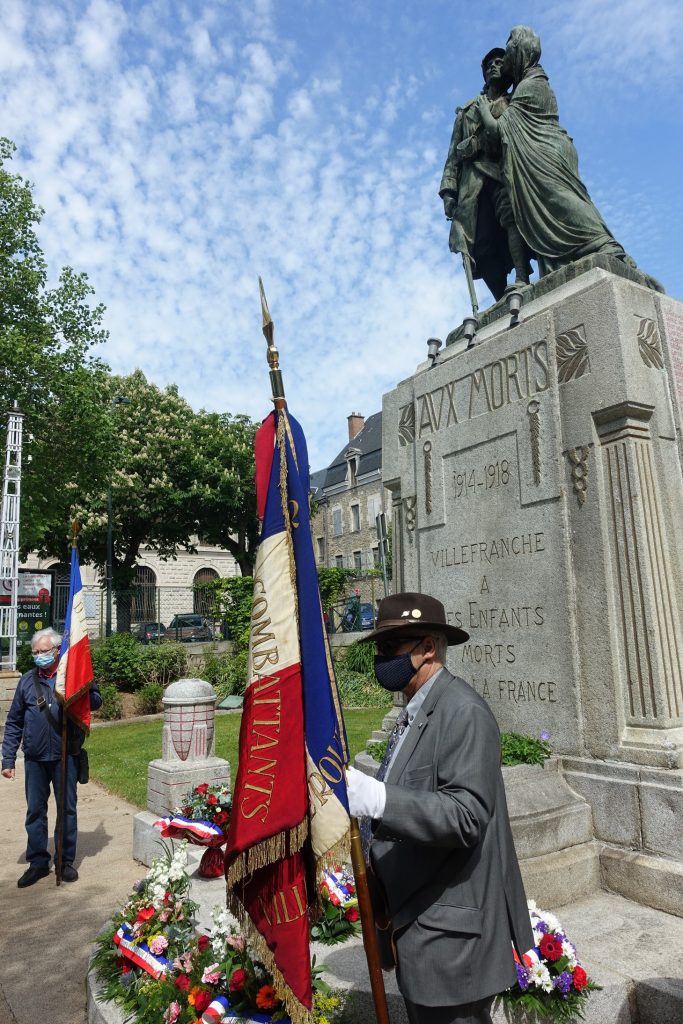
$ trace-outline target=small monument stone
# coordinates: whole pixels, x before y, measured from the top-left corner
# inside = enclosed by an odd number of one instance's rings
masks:
[[[163,697],[164,717],[162,740],[162,757],[149,763],[148,769],[147,810],[136,815],[134,827],[133,856],[148,865],[158,853],[159,832],[153,825],[154,820],[169,814],[183,803],[185,797],[195,786],[204,782],[214,785],[230,783],[230,763],[214,755],[214,726],[216,695],[210,684],[200,679],[181,679],[168,686]]]

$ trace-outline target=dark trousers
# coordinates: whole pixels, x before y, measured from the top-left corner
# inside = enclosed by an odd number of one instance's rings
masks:
[[[51,788],[58,800],[61,772],[60,761],[33,761],[25,758],[25,788],[27,807],[25,825],[28,839],[25,859],[32,865],[38,868],[49,867],[50,855],[48,849],[48,804]],[[72,864],[75,860],[77,833],[77,775],[78,757],[67,756],[67,772],[65,792],[62,864]],[[55,830],[55,862],[57,838]]]
[[[413,1003],[404,999],[410,1024],[491,1024],[490,1012],[494,997],[488,997],[479,1001],[458,1006],[442,1007],[427,1006]]]

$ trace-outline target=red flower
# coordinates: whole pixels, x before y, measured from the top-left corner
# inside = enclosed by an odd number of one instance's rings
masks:
[[[125,963],[124,963],[121,969],[121,973],[124,974],[130,973],[132,968],[129,964]]]
[[[229,816],[227,812],[223,811],[218,811],[214,816],[214,823],[219,825],[223,824],[228,821]]]
[[[207,989],[202,989],[195,995],[194,1009],[198,1015],[203,1013],[212,1000],[212,995]]]
[[[277,1006],[279,1001],[272,986],[268,985],[263,985],[256,994],[256,1004],[259,1009],[268,1011],[273,1009]]]
[[[356,891],[355,887],[356,886],[351,883],[347,883],[347,888],[350,895],[354,895]]]
[[[574,968],[573,975],[573,987],[580,992],[585,988],[588,980],[585,970],[579,965]]]
[[[205,794],[208,791],[209,787],[208,783],[204,783],[199,785],[195,788],[194,792],[201,795]]]
[[[136,916],[136,923],[143,923],[149,920],[154,916],[156,912],[154,907],[146,907],[139,910]]]
[[[229,986],[229,990],[232,992],[237,992],[243,989],[247,979],[246,971],[242,969],[236,969],[233,973],[230,979]]]
[[[185,974],[179,974],[174,981],[175,986],[182,992],[188,992],[191,986],[191,982],[189,976]]]
[[[199,952],[204,952],[208,948],[210,944],[210,938],[206,935],[203,934],[198,937],[197,944]]]
[[[333,906],[338,907],[342,904],[338,896],[334,893],[330,893],[329,898]]]
[[[182,811],[183,815],[186,817],[190,816],[192,813],[192,807],[190,806],[183,806]]]
[[[562,955],[562,945],[554,935],[550,934],[544,934],[539,944],[539,949],[542,957],[550,961],[557,961]]]
[[[125,958],[121,956],[117,956],[115,959],[115,966],[119,968],[122,968],[125,963]]]
[[[211,806],[218,804],[218,797],[212,793],[207,796],[207,804]]]
[[[357,907],[349,907],[344,913],[344,918],[350,922],[354,922],[358,920],[359,916],[359,912]]]

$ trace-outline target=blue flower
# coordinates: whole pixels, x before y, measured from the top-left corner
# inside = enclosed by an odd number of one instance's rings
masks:
[[[550,738],[550,734],[548,731],[544,730],[540,733],[540,740],[543,742],[548,742]]]
[[[529,985],[529,981],[526,968],[522,965],[516,963],[517,978],[519,986],[522,991],[526,991]]]
[[[570,972],[564,970],[554,981],[554,985],[564,994],[568,993],[572,983],[572,977]]]

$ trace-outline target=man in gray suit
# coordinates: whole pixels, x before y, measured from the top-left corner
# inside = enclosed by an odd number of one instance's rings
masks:
[[[370,861],[381,908],[377,916],[382,949],[396,963],[399,986],[412,1024],[488,1024],[494,996],[516,982],[513,943],[520,956],[534,945],[523,885],[512,838],[500,766],[500,735],[490,707],[465,681],[452,675],[444,666],[448,645],[464,643],[469,634],[447,623],[443,605],[435,599],[415,592],[388,596],[380,602],[376,629],[362,642],[376,641],[375,673],[381,686],[404,694],[408,703],[400,714],[377,780],[349,767],[347,777],[351,815],[373,818]]]

